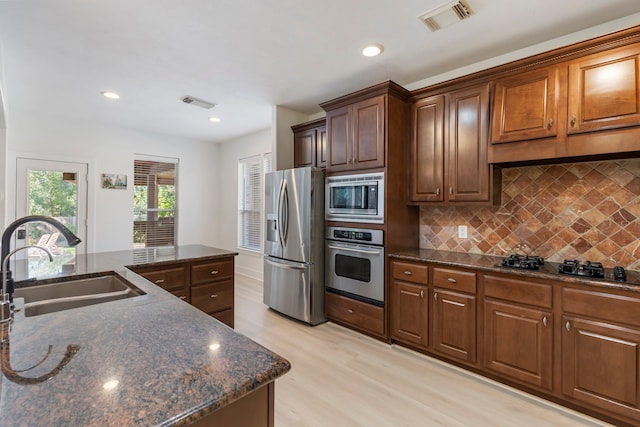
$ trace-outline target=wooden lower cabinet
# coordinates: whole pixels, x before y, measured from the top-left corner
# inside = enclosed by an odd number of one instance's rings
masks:
[[[161,266],[156,265],[150,266],[130,266],[129,268],[143,277],[219,320],[229,326],[234,328],[234,257],[223,257],[211,260],[201,261],[180,262]]]
[[[329,319],[361,331],[378,336],[383,336],[385,331],[384,326],[384,308],[369,304],[349,298],[329,292],[325,292],[325,306],[326,314]]]
[[[391,335],[393,339],[426,348],[428,344],[428,287],[423,285],[394,281],[392,284],[392,304]]]
[[[476,362],[476,296],[434,288],[432,318],[431,324],[432,330],[432,347],[434,351],[453,358],[472,363]]]

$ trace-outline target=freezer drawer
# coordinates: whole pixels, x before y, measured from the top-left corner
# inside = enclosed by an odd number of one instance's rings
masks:
[[[264,260],[264,303],[275,310],[286,315],[310,324],[314,325],[325,321],[324,314],[324,307],[318,307],[317,298],[311,297],[314,292],[311,280],[311,265],[297,262],[291,262],[266,256]]]

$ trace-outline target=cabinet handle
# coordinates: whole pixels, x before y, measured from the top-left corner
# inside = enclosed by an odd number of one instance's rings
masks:
[[[154,282],[156,284],[160,284],[165,282],[165,280],[163,279],[159,279]]]
[[[217,294],[213,294],[209,297],[212,298],[216,298],[219,296]]]
[[[421,290],[420,293],[420,297],[423,298],[424,298],[424,290]]]
[[[566,330],[569,331],[571,330],[571,326],[569,321],[567,321],[565,325]]]
[[[449,194],[452,195],[453,193],[453,188],[451,187],[449,187]]]
[[[353,310],[351,309],[346,310],[348,311],[348,313],[352,314],[353,312]]]
[[[456,279],[450,277],[446,280],[448,280],[448,282],[453,283],[457,283]]]
[[[577,119],[575,115],[573,116],[572,117],[572,118],[570,122],[571,127],[574,127],[576,123]]]
[[[410,271],[404,271],[404,274],[410,276],[412,275],[412,272]]]
[[[551,117],[548,122],[548,126],[547,124],[548,129],[551,129],[553,127],[554,121]]]
[[[219,273],[217,270],[214,270],[210,272],[211,275],[215,275]]]
[[[436,195],[438,195],[439,197],[440,193],[440,188],[438,188],[440,187],[436,188]]]
[[[186,296],[182,295],[184,296],[180,296],[178,297],[182,300],[186,300]]]
[[[543,319],[543,325],[546,326],[548,325],[548,320],[547,316],[544,316]]]
[[[434,293],[434,300],[437,301],[438,299],[438,293]]]

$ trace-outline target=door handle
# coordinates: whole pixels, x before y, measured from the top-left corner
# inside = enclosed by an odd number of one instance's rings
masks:
[[[326,246],[331,249],[340,250],[365,254],[376,255],[380,255],[382,251],[372,251],[357,249],[342,247],[331,245]]]

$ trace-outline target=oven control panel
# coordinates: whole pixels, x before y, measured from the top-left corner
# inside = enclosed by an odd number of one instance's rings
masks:
[[[383,230],[369,229],[360,229],[344,227],[327,227],[327,239],[333,240],[354,242],[355,243],[361,243],[377,245],[383,245]]]

